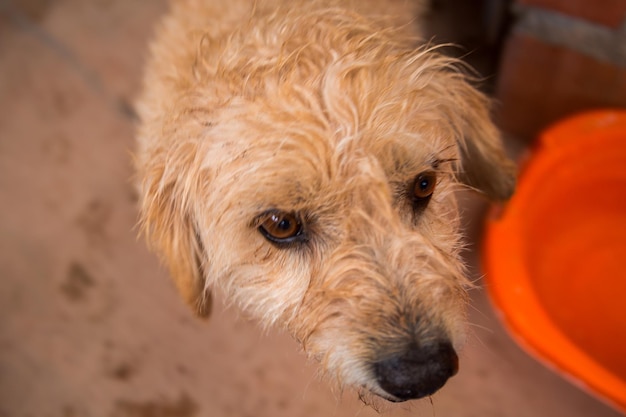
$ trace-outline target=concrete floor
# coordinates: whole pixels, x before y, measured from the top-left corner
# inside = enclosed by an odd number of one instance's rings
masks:
[[[289,336],[275,331],[265,335],[253,324],[220,304],[209,322],[197,321],[179,299],[165,271],[135,235],[136,197],[131,186],[130,152],[133,147],[133,124],[128,107],[138,87],[147,42],[153,23],[165,10],[164,0],[27,0],[0,1],[0,417],[60,417],[325,416],[376,416],[378,412],[360,403],[354,392],[334,393],[315,376],[316,365],[308,363]],[[515,345],[500,326],[483,292],[476,290],[470,318],[474,334],[461,356],[461,372],[431,399],[390,407],[382,411],[387,416],[612,417],[618,414],[531,359]],[[481,202],[468,198],[467,213],[480,213]],[[472,236],[479,225],[477,216],[468,216]],[[467,255],[475,265],[476,253],[472,252]]]

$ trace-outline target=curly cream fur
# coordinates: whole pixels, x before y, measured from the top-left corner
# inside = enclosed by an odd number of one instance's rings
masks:
[[[401,352],[409,342],[423,344],[434,338],[447,338],[457,350],[463,344],[466,278],[459,256],[458,212],[453,192],[461,186],[473,187],[494,199],[507,199],[514,187],[513,165],[504,156],[498,134],[489,117],[488,100],[469,84],[459,64],[426,44],[420,47],[416,9],[409,1],[373,1],[183,0],[175,2],[157,32],[138,105],[141,122],[136,160],[141,186],[141,222],[149,239],[164,258],[184,298],[203,316],[210,312],[210,291],[216,288],[266,326],[277,325],[289,330],[310,356],[320,361],[326,374],[340,382],[395,400],[379,386],[370,364]],[[258,217],[269,210],[296,213],[303,219],[308,241],[287,247],[272,244],[258,230]],[[416,176],[425,171],[437,171],[436,191],[426,207],[416,211],[407,195]]]

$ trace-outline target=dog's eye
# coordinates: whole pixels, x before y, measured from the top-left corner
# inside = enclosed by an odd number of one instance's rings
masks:
[[[427,199],[431,197],[434,191],[436,184],[437,180],[437,176],[435,172],[431,171],[426,171],[421,173],[416,177],[413,188],[413,198],[418,201]]]
[[[276,243],[289,243],[293,241],[302,234],[302,225],[295,215],[289,213],[279,212],[272,212],[266,216],[259,226],[259,230],[264,237],[270,241]]]

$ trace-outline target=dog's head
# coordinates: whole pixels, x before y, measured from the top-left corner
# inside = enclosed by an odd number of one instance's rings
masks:
[[[327,374],[346,384],[362,388],[395,402],[432,394],[457,370],[456,350],[464,339],[465,276],[459,256],[458,215],[453,191],[468,186],[495,200],[508,199],[514,188],[514,166],[504,155],[497,131],[491,122],[487,99],[469,84],[456,63],[429,49],[414,50],[395,38],[394,32],[375,29],[362,22],[351,26],[337,23],[337,13],[317,16],[316,26],[299,23],[283,26],[279,51],[268,35],[263,49],[248,43],[259,42],[264,32],[260,29],[254,39],[234,36],[214,55],[196,57],[187,82],[182,82],[168,113],[152,112],[141,133],[153,142],[137,158],[142,179],[142,219],[147,233],[162,253],[181,292],[200,315],[209,315],[211,289],[218,288],[229,298],[267,326],[277,324],[289,330],[309,354],[321,361]]]

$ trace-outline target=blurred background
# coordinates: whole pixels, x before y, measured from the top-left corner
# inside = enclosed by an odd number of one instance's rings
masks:
[[[137,93],[148,40],[155,22],[166,10],[166,0],[0,0],[0,417],[12,417],[377,416],[377,411],[360,403],[354,392],[332,392],[288,335],[278,332],[262,333],[253,322],[224,307],[219,297],[211,321],[196,320],[178,298],[165,270],[136,235],[136,195],[131,185],[134,124],[132,102]],[[484,78],[483,88],[496,99],[495,115],[514,157],[524,150],[547,124],[580,110],[610,106],[626,107],[626,0],[518,0],[432,0],[428,29],[435,42],[453,42],[461,46],[450,50],[475,66]],[[513,342],[498,321],[483,289],[472,290],[471,337],[461,356],[461,371],[438,393],[428,399],[382,410],[388,416],[487,417],[579,416],[616,417],[618,413],[532,359]],[[461,195],[471,244],[466,255],[476,280],[481,278],[480,239],[486,203],[474,195]]]

